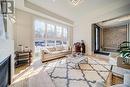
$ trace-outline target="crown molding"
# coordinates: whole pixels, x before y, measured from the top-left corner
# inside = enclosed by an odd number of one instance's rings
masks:
[[[49,16],[57,19],[65,22],[73,25],[74,23],[72,20],[68,19],[57,14],[48,10],[44,8],[34,4],[27,0],[24,0],[24,5],[25,7],[33,10],[47,15]]]

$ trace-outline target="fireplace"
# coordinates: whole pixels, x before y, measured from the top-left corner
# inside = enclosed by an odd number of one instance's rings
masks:
[[[102,27],[96,24],[93,24],[92,33],[93,43],[92,41],[93,45],[92,47],[94,52],[94,53],[106,55],[108,55],[112,52],[117,52],[118,48],[119,49],[118,47],[122,42],[127,41],[127,27],[128,26],[124,25],[113,27]]]
[[[119,47],[121,43],[126,41],[129,42],[130,42],[130,18],[129,20],[130,15],[125,15],[125,16],[113,18],[108,20],[105,20],[92,24],[91,28],[92,26],[92,51],[95,55],[95,53],[108,55],[111,54],[116,53],[118,54]]]
[[[10,86],[11,80],[11,56],[8,56],[8,57],[1,61],[0,64],[0,87],[8,87],[9,84]]]
[[[115,52],[119,49],[120,48],[118,48],[121,43],[125,41],[127,41],[127,26],[125,25],[121,26],[113,27],[106,28],[103,28],[102,32],[103,30],[103,36],[102,34],[103,38],[103,42],[101,43],[103,43],[102,48],[104,51]]]

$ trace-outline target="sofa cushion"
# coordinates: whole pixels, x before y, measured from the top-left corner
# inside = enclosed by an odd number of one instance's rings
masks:
[[[50,50],[48,51],[52,52],[56,51],[56,48],[54,47],[49,47],[45,49]]]
[[[55,51],[50,54],[58,54],[62,52],[60,51]]]
[[[62,46],[56,46],[56,51],[60,51],[64,50],[64,47]]]
[[[63,53],[70,52],[68,50],[64,50],[60,51]]]
[[[64,56],[65,54],[66,53],[62,53],[57,51],[58,52],[53,52],[50,54],[46,54],[44,55],[44,59],[46,59],[47,57],[47,59],[51,58],[52,59]]]

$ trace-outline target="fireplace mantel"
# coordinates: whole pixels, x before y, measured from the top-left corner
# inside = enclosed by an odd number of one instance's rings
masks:
[[[4,50],[0,50],[0,63],[10,56],[9,52],[5,52]]]

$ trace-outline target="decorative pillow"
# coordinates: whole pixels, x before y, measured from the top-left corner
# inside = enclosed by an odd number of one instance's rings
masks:
[[[47,54],[51,52],[46,48],[43,49],[45,54]]]

